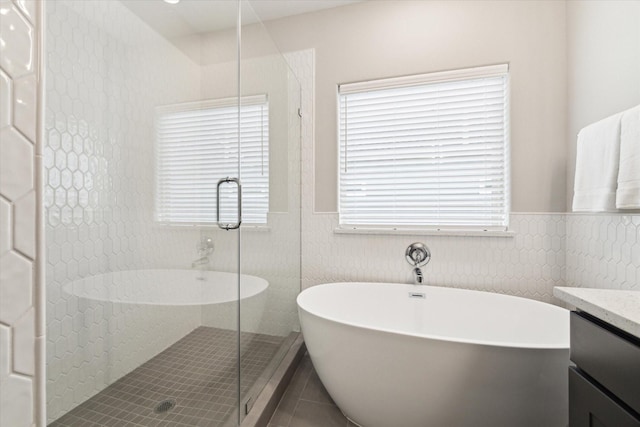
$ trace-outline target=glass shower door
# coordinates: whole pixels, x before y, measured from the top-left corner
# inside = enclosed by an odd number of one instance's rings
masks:
[[[237,187],[226,181],[216,193],[219,179],[239,177],[240,154],[239,137],[237,2],[184,2],[174,5],[155,0],[54,0],[45,2],[46,64],[44,175],[45,184],[47,267],[47,423],[57,427],[76,425],[222,425],[230,419],[235,426],[239,407],[238,353],[239,259],[240,232],[236,229],[221,230],[216,223],[237,223]],[[195,17],[216,16],[216,25],[202,27]]]
[[[300,288],[300,84],[249,1],[241,0],[240,89],[241,114],[240,137],[240,177],[243,184],[243,224],[240,230],[240,295],[239,306],[240,406],[239,421],[243,420],[252,408],[257,397],[280,363],[299,331],[295,299]]]
[[[77,425],[238,425],[288,349],[298,330],[295,300],[300,284],[300,192],[299,83],[247,1],[183,1],[173,4],[156,0],[54,0],[45,2],[46,64],[44,175],[47,260],[47,423],[57,427]]]

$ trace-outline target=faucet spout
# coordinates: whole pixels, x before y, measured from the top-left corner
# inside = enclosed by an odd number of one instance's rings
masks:
[[[414,279],[414,284],[419,285],[423,284],[424,282],[424,278],[421,270],[419,267],[415,267],[413,271]]]
[[[202,235],[200,241],[196,246],[198,252],[199,258],[192,262],[191,267],[195,268],[198,266],[208,265],[210,261],[210,256],[214,251],[214,245],[213,240],[210,236]]]
[[[197,266],[205,265],[209,263],[209,258],[208,256],[204,256],[192,262],[191,267],[194,268]]]

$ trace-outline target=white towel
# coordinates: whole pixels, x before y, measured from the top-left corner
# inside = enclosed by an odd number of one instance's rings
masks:
[[[636,209],[640,208],[640,105],[624,112],[621,121],[620,164],[618,178],[618,187],[616,195],[616,207],[619,209]]]
[[[575,187],[573,205],[573,211],[603,212],[615,210],[616,193],[620,154],[620,125],[622,112],[592,124],[582,129],[578,134],[576,164]]]

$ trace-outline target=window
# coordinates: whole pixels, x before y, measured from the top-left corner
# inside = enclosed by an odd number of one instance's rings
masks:
[[[385,228],[402,227],[406,228],[506,230],[508,223],[509,199],[509,148],[508,65],[501,65],[339,85],[339,214],[341,228]]]
[[[240,176],[243,188],[242,195],[243,224],[266,224],[269,204],[269,130],[268,126],[269,110],[266,95],[242,97],[240,116],[240,174],[238,164],[238,110],[236,98],[213,100],[158,107],[156,111],[156,219],[163,223],[211,224],[216,222],[216,185],[219,178]],[[225,185],[221,189],[221,221],[235,222],[237,204],[234,186]]]

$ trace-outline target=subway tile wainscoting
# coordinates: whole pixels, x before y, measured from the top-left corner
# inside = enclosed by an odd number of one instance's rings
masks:
[[[465,287],[496,291],[553,302],[550,289],[557,285],[638,289],[640,274],[640,215],[606,214],[512,214],[512,226],[517,235],[513,238],[339,235],[333,232],[337,225],[337,214],[314,213],[312,205],[314,112],[313,107],[315,60],[312,50],[288,55],[303,85],[303,138],[302,142],[303,204],[303,288],[325,282],[352,280],[408,281],[411,269],[404,259],[404,247],[415,240],[422,240],[432,248],[433,258],[425,270],[427,284]],[[19,35],[11,53],[2,50],[1,61],[11,58],[14,65],[0,62],[0,106],[2,175],[12,170],[4,163],[11,143],[23,151],[13,165],[22,165],[8,188],[4,176],[0,185],[0,251],[0,424],[10,426],[44,425],[44,345],[44,305],[41,297],[39,255],[41,244],[36,238],[34,213],[41,212],[41,200],[33,184],[38,177],[39,149],[33,106],[21,113],[15,99],[26,90],[26,96],[35,102],[38,57],[35,53],[40,31],[41,1],[1,0],[0,7],[9,9],[9,16],[18,19],[14,31]],[[343,422],[322,394],[309,393],[297,415],[304,417],[304,409],[321,405],[338,425]],[[21,61],[34,60],[25,72],[12,68]],[[3,17],[0,21],[0,30],[4,39],[9,21]],[[309,359],[299,369],[307,369],[307,387],[311,382]],[[15,185],[21,188],[17,193],[10,188]],[[299,378],[291,384],[301,387]]]

